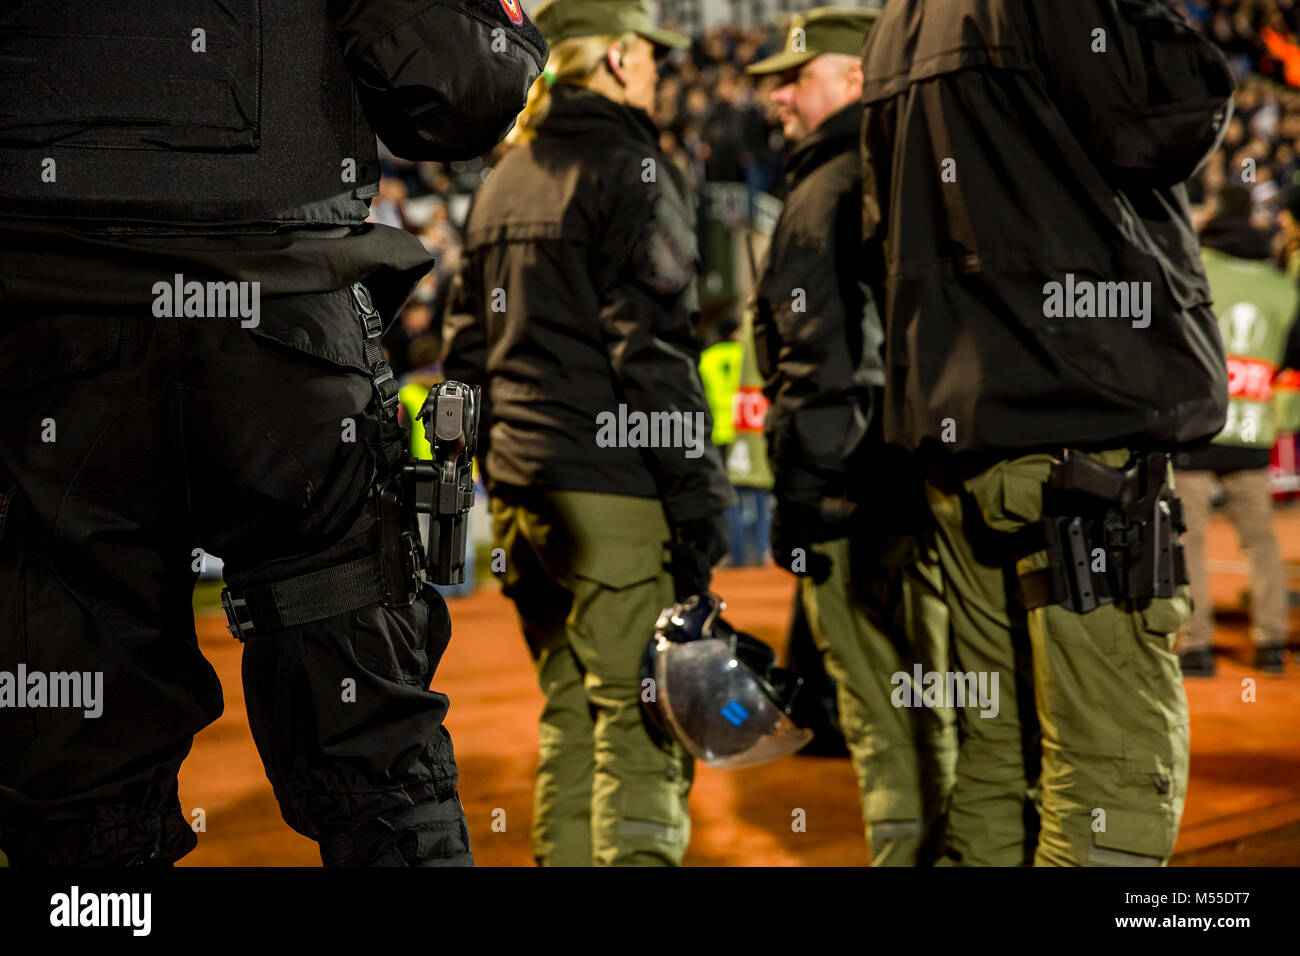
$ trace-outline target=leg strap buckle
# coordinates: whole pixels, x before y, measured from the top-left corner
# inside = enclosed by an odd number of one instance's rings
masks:
[[[221,595],[221,600],[228,622],[227,628],[234,637],[241,642],[254,635],[256,630],[249,614],[246,599],[234,596],[229,588],[223,588]]]

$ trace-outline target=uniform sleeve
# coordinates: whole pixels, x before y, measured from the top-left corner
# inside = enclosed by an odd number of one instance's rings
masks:
[[[472,158],[487,152],[509,132],[533,82],[541,74],[549,49],[518,0],[335,0],[330,0],[330,10],[346,61],[369,123],[391,152],[406,159],[447,161]]]
[[[771,370],[765,372],[765,392],[770,402],[766,422],[768,448],[775,479],[774,491],[780,503],[819,511],[822,499],[844,496],[848,460],[867,434],[873,410],[873,389],[884,385],[881,324],[871,293],[858,278],[859,195],[856,190],[839,199],[829,243],[814,243],[797,235],[788,237],[775,252],[777,269],[768,268],[760,285],[765,343],[758,351]]]
[[[891,164],[893,153],[896,103],[892,99],[868,105],[864,112],[861,157],[862,169],[861,238],[859,274],[870,291],[883,327],[886,306],[885,289],[886,268],[884,248],[891,197]],[[869,44],[875,34],[868,35]]]
[[[690,422],[689,447],[642,448],[658,487],[670,522],[676,527],[713,516],[735,502],[719,450],[712,443],[712,419],[699,371],[699,346],[694,332],[696,252],[693,209],[685,204],[685,190],[676,182],[643,182],[638,174],[609,189],[611,207],[600,241],[598,273],[611,277],[600,286],[600,330],[618,392],[629,413],[681,415],[683,423]],[[660,176],[668,174],[666,161],[659,163]]]
[[[1232,113],[1233,76],[1222,53],[1162,0],[1029,0],[1037,28],[1039,67],[1055,105],[1095,163],[1115,186],[1167,186],[1186,181],[1220,142]]]
[[[479,432],[477,438],[477,452],[481,470],[485,477],[491,426],[491,404],[486,374],[487,348],[486,324],[477,270],[478,256],[466,250],[462,257],[460,267],[450,284],[442,324],[444,376],[447,380],[480,386]]]

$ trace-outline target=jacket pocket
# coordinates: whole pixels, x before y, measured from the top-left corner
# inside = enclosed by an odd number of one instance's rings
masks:
[[[365,342],[358,315],[352,302],[350,288],[327,293],[291,296],[267,300],[263,305],[258,324],[247,329],[255,339],[313,357],[327,364],[369,375],[370,371],[365,354]]]
[[[227,0],[219,5],[184,0],[163,4],[125,5],[76,0],[63,5],[65,15],[54,19],[45,4],[24,0],[7,4],[0,16],[0,145],[84,147],[158,150],[247,151],[258,149],[261,63],[261,0]]]

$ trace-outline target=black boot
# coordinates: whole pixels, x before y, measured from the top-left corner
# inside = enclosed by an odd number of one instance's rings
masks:
[[[1179,655],[1182,672],[1184,677],[1213,677],[1215,673],[1215,663],[1212,651],[1208,649],[1185,651]]]
[[[1254,667],[1258,670],[1273,674],[1282,674],[1285,668],[1286,652],[1285,648],[1279,644],[1256,646]]]

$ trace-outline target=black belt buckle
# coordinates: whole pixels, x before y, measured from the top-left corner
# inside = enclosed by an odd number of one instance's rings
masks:
[[[247,603],[245,599],[233,597],[229,588],[223,588],[221,595],[222,606],[228,621],[228,629],[237,640],[243,642],[249,637],[255,635],[255,628],[253,623],[247,615]]]

